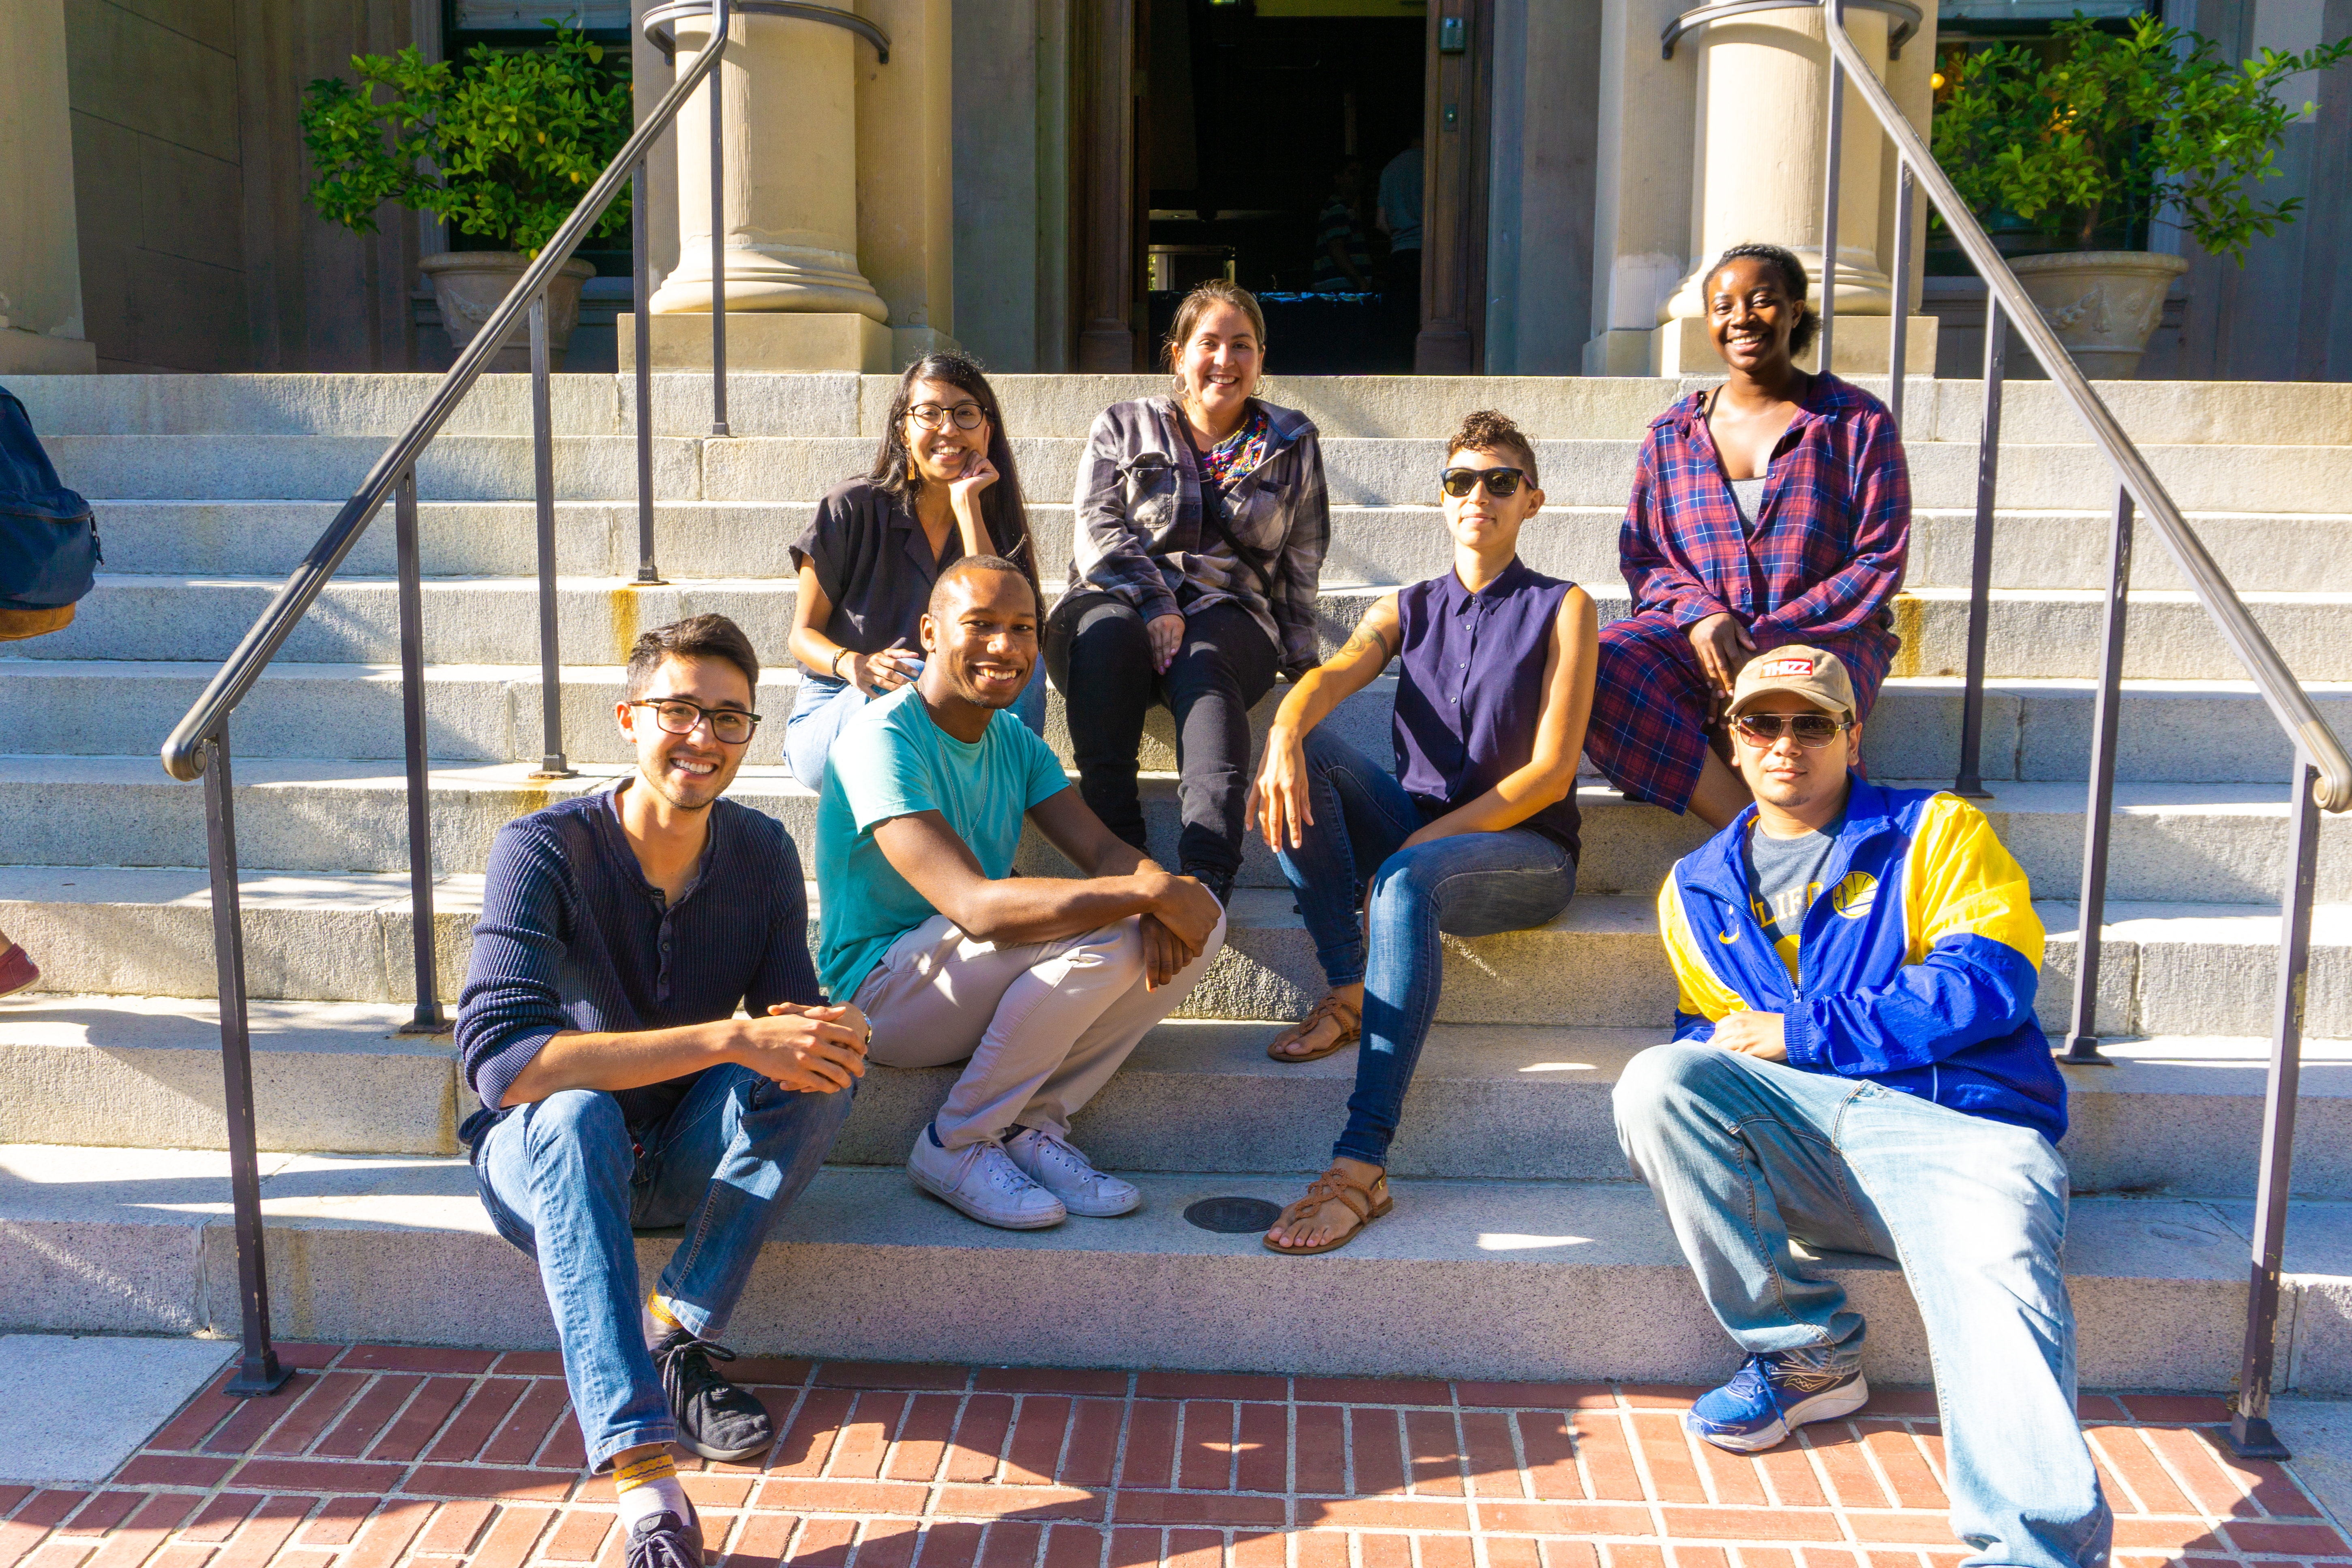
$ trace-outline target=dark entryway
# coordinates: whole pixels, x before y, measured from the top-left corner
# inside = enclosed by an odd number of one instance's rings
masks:
[[[1392,0],[1155,0],[1150,10],[1142,126],[1148,205],[1146,259],[1150,343],[1158,343],[1183,291],[1208,276],[1228,276],[1257,293],[1267,314],[1271,362],[1294,374],[1410,371],[1419,320],[1419,254],[1427,5]]]

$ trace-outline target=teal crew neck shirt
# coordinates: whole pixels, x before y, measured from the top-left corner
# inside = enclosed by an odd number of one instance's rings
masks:
[[[972,852],[987,879],[1003,879],[1012,871],[1026,811],[1069,787],[1060,763],[1049,747],[1008,710],[995,712],[979,742],[965,743],[946,733],[933,721],[916,686],[911,684],[870,703],[839,733],[827,757],[818,812],[814,853],[821,930],[819,971],[827,996],[835,1003],[851,1002],[867,974],[896,941],[939,913],[890,863],[875,840],[875,828],[896,817],[936,810]]]

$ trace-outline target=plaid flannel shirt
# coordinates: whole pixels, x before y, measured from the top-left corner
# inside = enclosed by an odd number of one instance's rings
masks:
[[[1905,574],[1911,507],[1906,467],[1896,426],[1884,405],[1866,393],[1826,374],[1814,378],[1805,403],[1774,447],[1755,524],[1741,520],[1704,416],[1703,393],[1682,399],[1653,423],[1643,446],[1621,537],[1621,563],[1637,614],[1663,614],[1683,627],[1718,612],[1735,614],[1760,647],[1832,638],[1874,626],[1891,635],[1891,605]]]
[[[1329,534],[1328,507],[1316,426],[1298,411],[1256,402],[1272,424],[1265,459],[1224,486],[1226,519],[1234,538],[1271,563],[1272,593],[1261,593],[1257,572],[1236,557],[1202,521],[1200,470],[1173,399],[1161,395],[1111,405],[1096,420],[1077,471],[1070,592],[1105,591],[1127,602],[1146,618],[1196,610],[1228,598],[1244,606],[1266,632],[1286,673],[1297,676],[1320,661],[1315,602]]]

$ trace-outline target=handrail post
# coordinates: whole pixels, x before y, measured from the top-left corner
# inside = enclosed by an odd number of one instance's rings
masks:
[[[2104,905],[2112,818],[2123,658],[2134,531],[2134,503],[2128,491],[2118,488],[2109,552],[2109,579],[2099,687],[2095,701],[2079,917],[2080,936],[2072,1023],[2061,1059],[2072,1066],[2114,1065],[2102,1054],[2096,1021],[2097,991],[2104,926]]]
[[[638,565],[636,581],[644,585],[662,584],[656,563],[654,524],[653,433],[651,428],[649,291],[649,221],[646,205],[649,185],[646,161],[640,158],[632,174],[632,226],[635,357],[635,443],[637,497]]]
[[[2307,749],[2298,746],[2294,773],[2273,1051],[2266,1088],[2262,1156],[2252,1229],[2249,1297],[2236,1409],[2226,1436],[2239,1458],[2284,1459],[2291,1457],[2272,1428],[2268,1416],[2294,1124],[2319,839],[2316,768]]]
[[[394,509],[409,859],[414,944],[415,1008],[412,1018],[398,1033],[436,1035],[447,1028],[439,1005],[433,907],[433,855],[431,843],[429,765],[425,724],[421,595],[421,573],[416,479],[414,468],[403,472],[394,490]]]
[[[1969,799],[1991,798],[1981,781],[1981,744],[1990,609],[1989,597],[2007,324],[1997,297],[1988,290],[1983,382],[1983,404],[1975,510],[1969,610],[1959,764],[1953,793]]]
[[[1822,374],[1833,374],[1832,342],[1835,319],[1835,283],[1844,83],[1843,62],[1832,50],[1828,80],[1827,132],[1822,243],[1822,295],[1819,316],[1817,366]],[[1832,26],[1843,27],[1843,0],[1824,0],[1827,16]]]
[[[710,237],[710,303],[712,342],[712,436],[724,437],[730,435],[726,402],[725,235],[722,99],[724,69],[723,52],[719,62],[709,76]],[[719,47],[727,28],[730,0],[712,0],[714,16],[713,47]]]
[[[1907,370],[1908,276],[1910,272],[1916,183],[1908,161],[1898,153],[1893,268],[1895,287],[1893,317],[1890,331],[1890,379],[1888,409],[1899,434],[1902,425]]]
[[[235,1396],[273,1394],[288,1381],[291,1369],[279,1364],[271,1343],[264,1239],[258,1186],[257,1137],[254,1106],[227,722],[226,717],[203,743],[211,898],[222,1040],[225,1100],[243,1347],[236,1372],[222,1391]]]
[[[534,779],[574,777],[563,751],[552,458],[551,414],[546,295],[543,291],[531,301],[530,316],[533,438],[533,474],[536,521],[542,723],[542,759]]]

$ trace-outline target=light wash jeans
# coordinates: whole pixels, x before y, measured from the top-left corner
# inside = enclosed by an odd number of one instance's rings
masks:
[[[644,1444],[677,1441],[677,1432],[645,1340],[633,1227],[685,1226],[685,1233],[656,1286],[667,1309],[698,1339],[720,1334],[770,1229],[814,1177],[851,1106],[852,1089],[819,1095],[788,1090],[745,1068],[731,1064],[708,1068],[666,1121],[631,1128],[613,1094],[570,1089],[509,1110],[478,1138],[471,1157],[482,1201],[500,1236],[536,1259],[557,1329],[570,1395],[593,1468],[601,1470],[615,1453]]]
[[[842,728],[871,700],[845,682],[803,670],[793,709],[785,720],[782,756],[794,779],[813,790],[822,790],[824,762]],[[1011,706],[1016,716],[1036,734],[1045,734],[1047,686],[1045,660],[1040,656],[1029,684]]]
[[[1439,998],[1443,957],[1440,935],[1480,936],[1541,924],[1558,915],[1573,895],[1578,867],[1551,838],[1524,828],[1459,835],[1402,850],[1403,840],[1423,825],[1419,809],[1394,777],[1344,741],[1318,727],[1303,741],[1314,821],[1303,828],[1301,847],[1277,852],[1329,985],[1365,984],[1361,1035],[1349,1121],[1333,1153],[1386,1166],[1388,1149]],[[1359,908],[1369,909],[1370,959]],[[1368,904],[1358,896],[1369,882]]]
[[[1824,1350],[1838,1363],[1858,1362],[1865,1326],[1823,1264],[1797,1256],[1791,1246],[1874,1255],[1900,1265],[1926,1329],[1944,1429],[1952,1529],[1975,1550],[1968,1563],[2091,1568],[2107,1558],[2112,1520],[2075,1416],[2074,1318],[2059,1263],[2069,1199],[2065,1162],[2041,1133],[1958,1111],[1872,1083],[1769,1063],[1703,1042],[1654,1046],[1629,1062],[1615,1089],[1616,1125],[1628,1161],[1656,1194],[1717,1319],[1748,1353]]]

